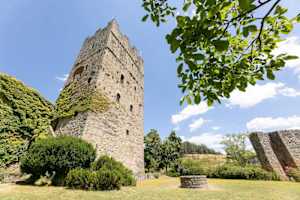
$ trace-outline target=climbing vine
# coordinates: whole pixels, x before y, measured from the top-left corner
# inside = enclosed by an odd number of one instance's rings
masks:
[[[103,112],[107,111],[111,103],[110,102],[107,97],[102,94],[101,92],[88,88],[78,88],[77,82],[73,82],[66,86],[62,91],[56,102],[56,114],[55,118],[57,119],[61,118],[70,117],[74,116],[76,113],[81,112],[88,111]]]
[[[12,163],[17,162],[32,140],[39,137],[45,136],[49,134],[49,129],[52,117],[53,117],[53,105],[42,97],[37,91],[24,85],[23,83],[8,75],[0,73],[0,167],[6,166]]]

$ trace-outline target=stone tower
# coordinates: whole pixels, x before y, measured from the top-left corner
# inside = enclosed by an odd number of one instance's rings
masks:
[[[138,54],[137,50],[129,44],[128,38],[120,32],[117,22],[113,20],[103,30],[99,29],[93,36],[86,39],[83,45],[61,93],[57,101],[58,116],[54,127],[56,134],[68,134],[81,137],[94,145],[97,150],[98,155],[108,155],[113,157],[132,170],[136,176],[141,176],[144,172],[144,157],[143,142],[144,134],[143,129],[144,111],[144,73],[143,60]]]

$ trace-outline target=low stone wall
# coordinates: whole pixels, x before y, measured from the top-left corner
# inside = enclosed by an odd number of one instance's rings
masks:
[[[181,176],[180,178],[181,184],[181,188],[206,188],[208,187],[207,178],[206,176],[195,175],[193,176]]]

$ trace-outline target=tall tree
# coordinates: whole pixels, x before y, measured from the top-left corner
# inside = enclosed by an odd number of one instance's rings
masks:
[[[172,131],[170,135],[167,137],[162,146],[162,156],[161,163],[163,167],[165,167],[167,173],[168,168],[169,168],[176,163],[181,156],[181,152],[182,142],[181,138],[176,135],[175,131]]]
[[[144,149],[144,153],[145,167],[147,172],[151,172],[159,170],[160,162],[161,162],[162,146],[161,140],[159,134],[156,129],[151,129],[149,133],[144,137],[144,143],[145,145]]]
[[[239,164],[239,165],[244,166],[247,164],[250,164],[252,160],[256,157],[256,155],[253,151],[247,150],[247,146],[246,144],[248,136],[247,134],[234,134],[230,135],[227,135],[223,140],[221,143],[225,146],[225,151],[228,159],[235,161]]]
[[[254,85],[260,80],[268,79],[275,80],[274,72],[282,69],[285,65],[287,60],[296,59],[296,56],[284,54],[276,55],[272,54],[273,50],[278,47],[278,43],[283,40],[283,35],[289,34],[293,29],[294,24],[300,21],[300,14],[295,14],[293,18],[288,18],[286,14],[288,10],[281,5],[284,0],[184,0],[181,13],[176,16],[177,24],[173,31],[165,37],[173,54],[178,52],[177,61],[179,64],[177,69],[178,77],[182,80],[179,85],[184,95],[180,102],[194,103],[199,104],[203,99],[210,105],[216,101],[220,103],[222,98],[229,98],[232,91],[236,89],[244,92],[249,84]],[[169,16],[174,17],[178,9],[170,4],[170,0],[143,0],[143,7],[147,13],[142,20],[146,21],[149,17],[158,27],[162,22],[166,22]]]

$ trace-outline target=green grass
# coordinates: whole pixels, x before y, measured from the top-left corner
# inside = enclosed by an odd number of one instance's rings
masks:
[[[179,188],[179,179],[163,177],[157,180],[149,180],[138,183],[137,187],[126,187],[119,191],[105,192],[93,192],[67,189],[60,187],[36,187],[30,186],[6,185],[0,185],[0,200],[48,200],[52,199],[57,200],[108,200],[106,199],[117,200],[119,199],[124,200],[180,200],[184,199],[193,200],[274,200],[300,200],[300,184],[291,182],[279,182],[257,181],[235,180],[209,179],[209,189],[183,189]]]

